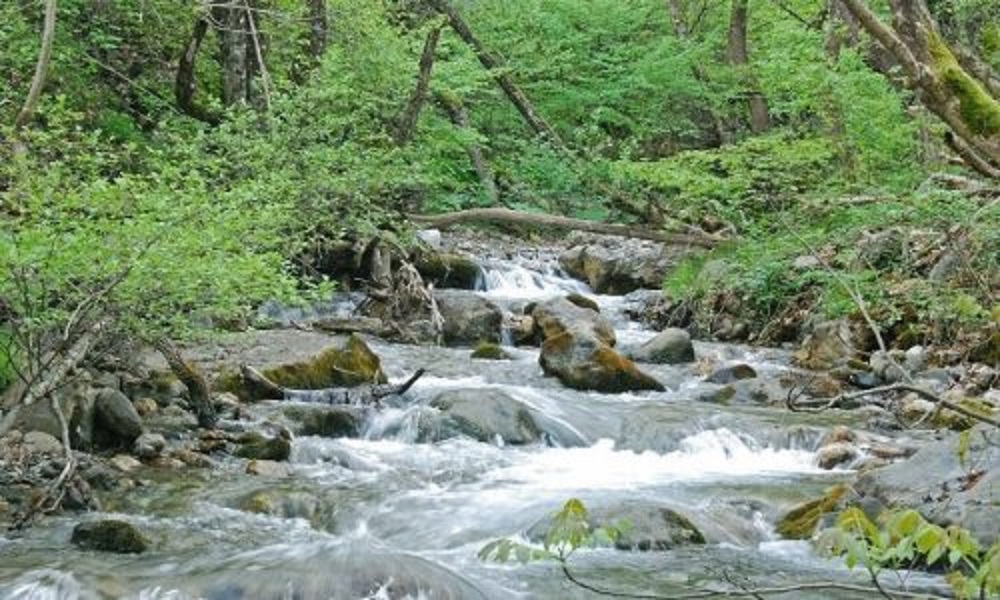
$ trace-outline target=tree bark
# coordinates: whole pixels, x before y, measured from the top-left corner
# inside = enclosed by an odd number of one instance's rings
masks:
[[[206,380],[196,367],[183,358],[178,348],[169,339],[161,338],[153,342],[154,347],[162,354],[172,372],[187,387],[189,398],[189,402],[196,415],[200,427],[210,429],[216,426],[218,418],[211,397],[210,388]]]
[[[625,225],[604,223],[551,215],[521,212],[503,208],[487,208],[460,211],[438,215],[410,215],[410,219],[420,225],[444,229],[460,224],[492,222],[582,231],[593,233],[649,240],[670,244],[698,246],[711,249],[723,239],[707,234],[690,234],[656,231]]]
[[[252,68],[250,64],[249,44],[250,30],[247,11],[239,0],[226,0],[226,4],[217,4],[212,7],[211,12],[213,22],[218,38],[221,73],[221,99],[224,106],[247,105],[250,101],[250,78]]]
[[[206,18],[200,17],[195,23],[191,36],[179,60],[175,83],[175,98],[178,106],[182,112],[194,118],[210,124],[216,124],[220,121],[218,116],[210,113],[206,109],[195,102],[196,82],[195,67],[197,55],[210,24]]]
[[[429,4],[436,10],[447,17],[451,27],[462,40],[473,50],[482,66],[491,72],[494,79],[527,123],[533,130],[561,150],[568,149],[558,134],[538,113],[528,98],[505,69],[499,58],[489,51],[473,33],[461,16],[448,0],[428,0]]]
[[[308,0],[309,18],[309,55],[314,63],[318,63],[325,51],[328,41],[329,29],[326,0]]]
[[[46,81],[50,65],[55,33],[57,12],[57,0],[46,0],[40,48],[32,81],[25,101],[14,122],[14,130],[16,135],[30,121],[40,100],[41,94]]]
[[[410,142],[414,135],[420,112],[426,100],[433,67],[434,56],[441,32],[441,26],[436,26],[428,31],[419,64],[417,83],[402,114],[399,119],[395,139],[397,145],[404,146]]]
[[[466,152],[481,184],[489,200],[495,205],[499,200],[499,192],[494,175],[484,157],[479,144],[474,141],[469,141],[466,145]],[[470,137],[473,133],[469,121],[467,112],[460,98],[451,93],[439,93],[437,97],[438,104],[442,107],[455,127],[469,133]]]
[[[941,36],[922,0],[891,0],[895,27],[886,26],[861,0],[841,0],[865,30],[894,56],[922,103],[945,123],[979,160],[965,161],[975,169],[981,161],[1000,169],[1000,104],[979,81],[964,70]]]
[[[730,64],[740,71],[741,77],[747,88],[747,97],[750,115],[750,125],[752,133],[760,133],[770,129],[770,119],[766,99],[760,91],[750,71],[747,38],[748,8],[748,0],[732,0],[727,46],[727,53]]]

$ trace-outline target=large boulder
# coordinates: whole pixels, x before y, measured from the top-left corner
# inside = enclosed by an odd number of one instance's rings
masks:
[[[592,310],[577,306],[564,299],[555,299],[536,306],[533,312],[535,322],[543,337],[539,362],[545,374],[559,378],[563,384],[575,389],[592,390],[609,393],[646,390],[664,390],[663,385],[639,369],[633,362],[614,351],[612,347],[615,342],[614,332],[607,320]]]
[[[461,291],[440,290],[434,292],[434,297],[444,322],[443,333],[445,345],[470,345],[482,342],[499,342],[501,338],[503,315],[501,309],[491,302],[475,294]]]
[[[596,293],[615,294],[624,294],[640,288],[659,288],[668,273],[690,250],[647,241],[608,237],[589,236],[567,250],[559,258],[560,265],[568,274],[587,283]]]
[[[667,328],[632,352],[631,358],[638,361],[665,364],[676,364],[692,362],[695,360],[695,352],[690,336],[687,331],[677,328]]]
[[[880,468],[862,472],[854,486],[855,491],[870,503],[889,508],[914,508],[929,520],[943,526],[956,525],[967,528],[986,548],[1000,539],[1000,521],[997,517],[997,491],[1000,487],[1000,470],[992,466],[1000,464],[1000,448],[988,438],[995,432],[989,424],[980,424],[971,431],[969,446],[964,457],[959,451],[959,439],[953,435],[923,446],[909,459]]]
[[[804,341],[801,347],[792,358],[796,365],[807,369],[820,370],[825,370],[844,365],[853,357],[856,351],[854,335],[846,318],[819,323]]]
[[[104,388],[97,391],[94,396],[94,410],[93,443],[99,447],[130,447],[143,431],[141,418],[129,398],[119,391],[111,388]]]
[[[623,522],[628,524],[614,543],[616,549],[631,551],[665,551],[679,546],[706,543],[705,536],[688,518],[672,508],[658,503],[645,501],[625,501],[620,503],[610,503],[588,508],[587,520],[592,528],[614,527]],[[527,537],[534,542],[541,542],[553,525],[553,517],[546,517],[535,523],[527,532]]]
[[[425,281],[433,284],[439,288],[454,288],[466,290],[475,290],[482,276],[480,266],[472,259],[462,255],[449,253],[424,252],[414,257],[414,265]]]
[[[293,389],[321,389],[333,387],[352,387],[365,384],[386,383],[387,379],[382,369],[380,359],[358,335],[351,335],[341,346],[328,348],[311,359],[261,370],[264,376],[282,387]],[[247,382],[239,374],[229,373],[221,376],[213,386],[217,391],[234,393],[243,401],[255,401],[269,398],[268,392],[252,382]]]
[[[541,440],[542,432],[535,420],[531,410],[521,402],[500,390],[490,389],[458,389],[442,392],[430,404],[443,413],[443,418],[435,424],[435,430],[429,437],[440,439],[450,437],[454,434],[463,435],[485,442],[492,442],[501,439],[505,444],[516,445],[530,444]]]

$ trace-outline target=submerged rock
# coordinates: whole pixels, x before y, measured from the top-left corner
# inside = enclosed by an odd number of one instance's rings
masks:
[[[638,361],[666,364],[676,364],[692,362],[695,360],[695,353],[691,338],[687,331],[677,328],[667,328],[648,341],[631,353],[631,358]]]
[[[334,437],[356,437],[360,432],[360,428],[365,414],[368,409],[363,407],[291,404],[281,407],[281,414],[290,421],[289,425],[296,435]]]
[[[82,549],[128,554],[133,553],[141,553],[147,550],[149,542],[136,527],[127,522],[119,520],[102,520],[77,524],[72,533],[71,542]]]
[[[747,364],[739,363],[718,369],[706,378],[707,382],[723,385],[732,383],[743,380],[757,378],[757,372]]]
[[[531,410],[523,403],[500,390],[490,389],[461,389],[442,392],[431,402],[431,406],[440,410],[443,414],[443,418],[435,424],[437,430],[423,434],[434,439],[444,439],[455,434],[464,435],[483,442],[494,442],[499,438],[506,444],[521,445],[539,442],[542,438],[542,432],[535,420]]]
[[[288,435],[284,432],[272,438],[266,438],[263,434],[256,432],[251,432],[244,435],[239,441],[240,445],[235,453],[239,457],[244,458],[262,460],[283,461],[288,460],[291,452],[291,443]]]
[[[292,389],[320,389],[334,387],[349,387],[374,383],[386,383],[387,379],[382,369],[380,359],[358,335],[351,335],[341,346],[328,348],[313,358],[272,368],[262,369],[263,375],[280,386]],[[218,391],[235,393],[242,401],[253,401],[269,398],[269,393],[253,383],[247,382],[238,373],[230,373],[220,377],[213,387]]]
[[[592,528],[607,527],[617,527],[621,524],[628,524],[622,528],[622,535],[613,543],[616,549],[630,551],[664,551],[680,546],[706,543],[705,536],[687,517],[670,507],[653,502],[637,501],[625,501],[594,507],[589,507],[587,520]],[[541,542],[553,525],[552,517],[546,517],[533,525],[527,532],[527,537],[534,542]]]
[[[481,342],[499,342],[501,338],[503,315],[501,309],[491,302],[473,293],[457,291],[434,291],[434,298],[444,321],[443,334],[445,345],[469,345]]]

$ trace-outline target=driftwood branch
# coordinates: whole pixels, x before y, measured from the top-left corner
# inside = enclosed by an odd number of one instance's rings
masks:
[[[687,245],[711,248],[724,240],[708,234],[689,234],[655,231],[627,225],[604,223],[560,216],[530,213],[501,208],[487,208],[460,211],[438,215],[411,215],[409,218],[416,223],[423,226],[445,229],[462,224],[493,222],[538,227],[546,227],[649,240],[678,245]]]
[[[247,381],[259,387],[271,396],[289,401],[334,405],[372,405],[379,406],[382,400],[387,397],[401,395],[408,391],[425,372],[425,369],[419,369],[405,381],[399,384],[381,384],[361,386],[353,388],[328,388],[312,390],[285,388],[269,379],[259,371],[247,365],[242,365],[241,370],[242,377]]]

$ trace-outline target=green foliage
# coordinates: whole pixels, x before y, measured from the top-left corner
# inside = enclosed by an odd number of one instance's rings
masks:
[[[860,565],[875,579],[882,570],[943,567],[946,578],[958,598],[991,597],[1000,592],[1000,542],[987,549],[982,549],[968,531],[955,526],[944,528],[928,522],[915,510],[907,509],[886,512],[880,519],[880,525],[876,525],[858,507],[850,507],[840,514],[835,527],[824,532],[820,543],[832,554],[844,556],[846,565],[850,568]]]
[[[552,526],[546,531],[541,548],[507,538],[496,540],[485,545],[479,552],[479,559],[506,562],[512,558],[523,563],[542,560],[553,560],[564,564],[577,549],[612,545],[628,527],[628,523],[622,522],[613,527],[604,527],[594,528],[588,521],[588,511],[580,500],[573,498],[566,501],[561,510],[554,514]]]

